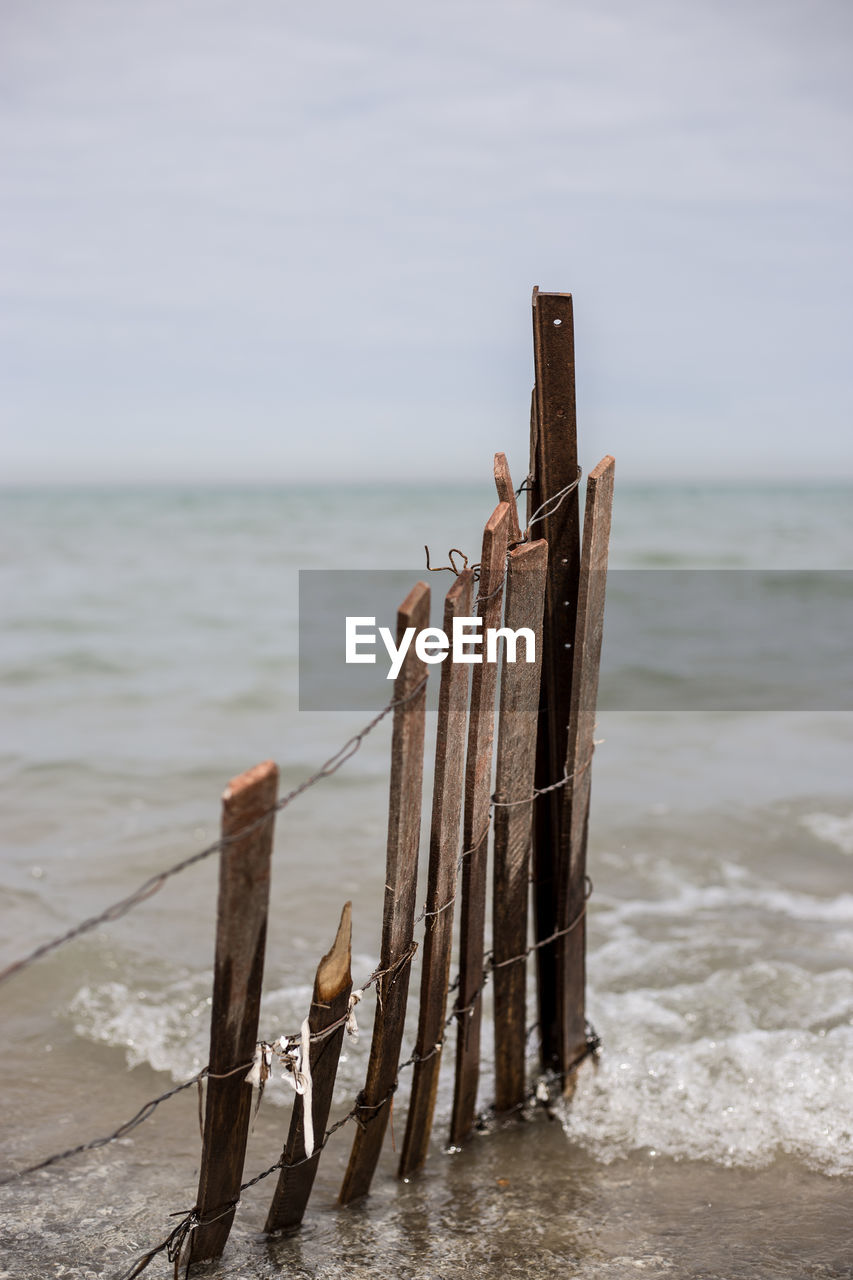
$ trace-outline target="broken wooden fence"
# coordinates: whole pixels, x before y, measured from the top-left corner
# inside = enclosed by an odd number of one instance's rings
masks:
[[[529,629],[536,660],[520,661],[505,638],[499,687],[496,663],[443,663],[439,696],[418,1022],[413,1080],[398,1175],[413,1174],[427,1158],[447,1028],[456,1026],[454,1090],[448,1138],[454,1146],[465,1141],[477,1115],[484,985],[493,979],[497,1111],[520,1109],[527,1097],[527,958],[535,953],[541,1066],[568,1093],[578,1064],[588,1051],[584,995],[587,828],[614,464],[608,456],[589,474],[581,544],[575,411],[572,297],[533,292],[535,366],[526,529],[522,529],[506,458],[496,454],[494,471],[499,503],[485,525],[480,566],[461,571],[444,599],[444,630],[476,608],[484,628]],[[191,1262],[221,1255],[240,1193],[254,1082],[263,1085],[272,1047],[257,1044],[277,770],[269,762],[236,779],[225,793],[209,1072],[199,1187],[189,1246]],[[422,792],[427,666],[410,646],[395,684],[384,902],[379,967],[371,979],[378,996],[365,1084],[350,1114],[358,1122],[339,1200],[344,1205],[367,1194],[379,1161],[397,1082],[413,955]],[[349,904],[345,905],[334,946],[320,964],[299,1045],[279,1045],[298,1090],[265,1230],[294,1230],[302,1221],[321,1155],[345,1026],[360,991],[351,995]],[[428,627],[430,588],[419,582],[399,608],[398,643],[407,627]],[[453,1009],[448,1011],[454,914],[458,920],[459,968]],[[486,947],[489,834],[493,835],[492,949]],[[528,942],[528,885],[533,880],[533,943]],[[232,1068],[257,1053],[252,1074]]]

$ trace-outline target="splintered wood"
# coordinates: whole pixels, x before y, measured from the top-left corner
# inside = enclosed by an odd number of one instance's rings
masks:
[[[351,971],[351,903],[344,907],[334,944],[317,969],[308,1023],[312,1040],[309,1057],[311,1081],[312,1153],[306,1160],[305,1111],[303,1097],[297,1096],[294,1103],[289,1132],[282,1158],[282,1167],[265,1226],[266,1232],[291,1231],[300,1225],[311,1193],[321,1153],[320,1147],[327,1124],[344,1033],[352,984]]]

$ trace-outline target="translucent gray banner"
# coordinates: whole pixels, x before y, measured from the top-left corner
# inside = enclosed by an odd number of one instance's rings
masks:
[[[853,710],[853,571],[713,570],[615,570],[609,571],[598,706],[604,710],[670,711]],[[395,638],[397,607],[417,580],[428,580],[432,591],[431,627],[442,627],[443,597],[453,580],[450,573],[430,575],[422,571],[304,571],[299,574],[299,704],[301,710],[375,710],[392,697],[391,660],[377,629],[385,626]],[[358,624],[358,654],[375,654],[376,663],[346,663],[346,618],[375,618],[375,625]],[[441,664],[430,666],[430,705],[436,706]]]

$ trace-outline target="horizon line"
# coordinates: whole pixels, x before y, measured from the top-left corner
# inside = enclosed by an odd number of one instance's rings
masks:
[[[265,490],[402,488],[407,489],[424,489],[439,486],[449,489],[465,489],[493,484],[491,476],[446,479],[437,475],[425,478],[398,477],[356,478],[301,477],[297,480],[244,477],[216,477],[134,478],[123,477],[0,479],[0,492],[10,493],[37,490],[174,490],[178,489]],[[847,474],[805,476],[798,474],[754,477],[688,473],[681,475],[617,475],[619,488],[672,488],[682,486],[693,488],[759,489],[780,488],[838,488],[853,485],[853,471]]]

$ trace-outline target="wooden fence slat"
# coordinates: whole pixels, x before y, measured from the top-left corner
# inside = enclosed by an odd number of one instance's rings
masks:
[[[412,953],[422,789],[426,685],[412,698],[411,693],[426,679],[427,665],[416,655],[414,642],[408,651],[395,684],[395,697],[410,699],[394,710],[386,871],[380,970],[385,975],[378,980],[376,1014],[365,1086],[360,1097],[360,1118],[339,1198],[345,1205],[368,1192],[384,1139],[402,1043]],[[397,644],[408,626],[419,631],[429,625],[429,588],[419,581],[398,610]]]
[[[456,1071],[450,1141],[458,1146],[469,1133],[474,1120],[479,1079],[480,1041],[489,825],[497,663],[482,662],[473,666],[464,799],[462,886],[460,909],[460,972],[458,1000]],[[482,619],[482,635],[500,625],[510,507],[501,501],[485,526],[478,589],[478,614]]]
[[[265,1232],[293,1231],[301,1224],[313,1186],[321,1154],[320,1148],[328,1120],[345,1028],[342,1020],[346,1017],[352,985],[351,968],[351,903],[347,902],[343,909],[335,941],[318,966],[309,1015],[309,1028],[312,1036],[317,1036],[336,1023],[342,1024],[321,1039],[312,1040],[309,1057],[312,1084],[313,1156],[306,1161],[303,1096],[295,1097],[287,1141],[283,1153],[283,1164],[265,1224]]]
[[[586,1052],[585,1015],[585,907],[586,855],[592,758],[603,625],[608,554],[614,482],[615,459],[608,455],[589,474],[587,485],[576,636],[573,663],[572,706],[565,772],[570,779],[566,786],[562,817],[560,861],[562,872],[558,896],[558,929],[574,928],[558,942],[559,965],[560,1065],[564,1088],[572,1089],[571,1070]]]
[[[222,838],[230,841],[221,851],[208,1081],[197,1207],[201,1224],[191,1238],[192,1263],[221,1256],[230,1231],[235,1209],[222,1208],[239,1197],[252,1102],[252,1087],[244,1080],[255,1054],[264,962],[275,804],[277,799],[278,769],[270,760],[233,779],[223,795]],[[215,1078],[245,1064],[243,1069],[222,1079]],[[239,832],[255,824],[259,824],[240,837]]]
[[[418,1059],[415,1063],[407,1121],[398,1176],[405,1177],[420,1168],[426,1159],[433,1119],[444,1035],[458,864],[470,668],[467,664],[455,663],[447,658],[442,667],[437,725],[426,908],[427,912],[423,946],[419,1020],[415,1049]],[[455,617],[470,617],[473,573],[466,569],[459,575],[445,598],[443,629],[451,637]]]
[[[506,457],[503,452],[499,452],[494,455],[494,477],[499,500],[507,503],[510,509],[510,522],[508,532],[508,541],[510,545],[520,542],[522,537],[522,532],[520,527],[516,497]]]
[[[508,646],[504,643],[499,716],[494,823],[493,938],[496,1108],[499,1112],[519,1106],[525,1099],[526,989],[526,963],[517,959],[527,949],[528,888],[532,825],[532,794],[534,781],[542,644],[542,626],[548,547],[543,539],[516,547],[509,555],[504,626],[513,630],[527,626],[535,636],[535,661],[529,664],[519,642],[514,662],[508,662]]]
[[[577,489],[533,526],[531,536],[545,538],[549,547],[540,703],[541,707],[535,781],[537,789],[548,786],[561,779],[567,750],[573,667],[571,656],[576,624],[580,554],[580,525]],[[578,459],[575,384],[573,306],[571,294],[545,293],[533,290],[533,325],[535,376],[531,429],[531,470],[533,478],[528,495],[528,520],[539,507],[576,480]],[[556,931],[559,839],[563,798],[559,789],[535,801],[533,846],[535,926],[537,942],[552,935]],[[542,1066],[547,1069],[560,1069],[560,1016],[557,1003],[557,948],[552,944],[537,951],[538,995]]]

